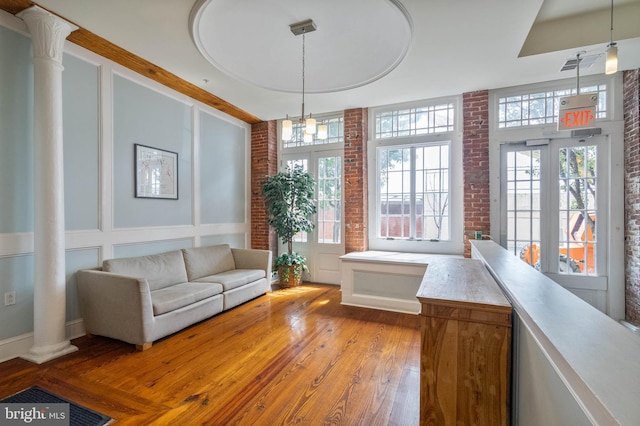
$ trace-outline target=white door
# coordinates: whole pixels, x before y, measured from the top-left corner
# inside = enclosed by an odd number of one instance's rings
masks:
[[[505,144],[501,148],[501,244],[519,257],[598,309],[607,312],[608,268],[608,226],[609,162],[605,136],[597,136],[583,139],[552,139],[546,144]]]
[[[343,179],[342,156],[342,150],[319,150],[302,154],[294,154],[284,155],[282,165],[283,170],[294,164],[301,164],[314,178],[316,182],[316,188],[315,195],[317,212],[313,219],[315,226],[313,232],[297,235],[294,241],[294,251],[306,256],[309,270],[305,276],[305,280],[321,283],[340,284],[340,256],[344,254],[344,223],[342,219],[344,210],[342,184]],[[285,249],[281,244],[280,249]]]

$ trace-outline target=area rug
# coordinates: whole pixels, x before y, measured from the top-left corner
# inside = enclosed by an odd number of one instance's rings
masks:
[[[82,406],[67,399],[51,393],[44,389],[37,386],[34,386],[0,400],[0,404],[5,404],[9,403],[14,404],[69,404],[69,426],[100,426],[105,425],[112,421],[112,418]]]

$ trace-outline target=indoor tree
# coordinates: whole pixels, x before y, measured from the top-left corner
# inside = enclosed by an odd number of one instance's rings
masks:
[[[274,228],[276,234],[287,247],[287,251],[276,258],[274,264],[278,271],[281,285],[298,285],[301,279],[303,269],[306,269],[306,259],[301,255],[293,251],[293,240],[295,235],[301,232],[309,232],[315,228],[310,216],[316,213],[316,208],[313,197],[315,185],[315,181],[311,175],[305,171],[302,165],[296,164],[282,172],[266,177],[262,184],[262,191],[268,211],[268,224]]]

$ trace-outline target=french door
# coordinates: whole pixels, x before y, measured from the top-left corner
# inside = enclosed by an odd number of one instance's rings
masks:
[[[605,313],[608,309],[607,298],[609,268],[608,255],[609,239],[608,235],[609,173],[609,160],[605,136],[597,136],[583,139],[571,138],[501,145],[501,245],[575,294]]]
[[[319,150],[310,152],[283,155],[281,165],[283,170],[295,164],[299,164],[314,177],[316,184],[315,196],[317,211],[313,218],[315,226],[313,232],[296,235],[293,245],[295,251],[306,256],[309,270],[305,279],[313,282],[333,284],[340,284],[340,256],[344,254],[344,245],[343,196],[342,185],[343,177],[342,160],[343,150]],[[279,250],[286,250],[286,246],[280,245]]]

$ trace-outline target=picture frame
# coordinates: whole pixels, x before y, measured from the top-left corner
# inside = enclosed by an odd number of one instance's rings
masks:
[[[134,160],[135,198],[143,198],[166,199],[178,200],[178,153],[140,144],[134,144]]]

